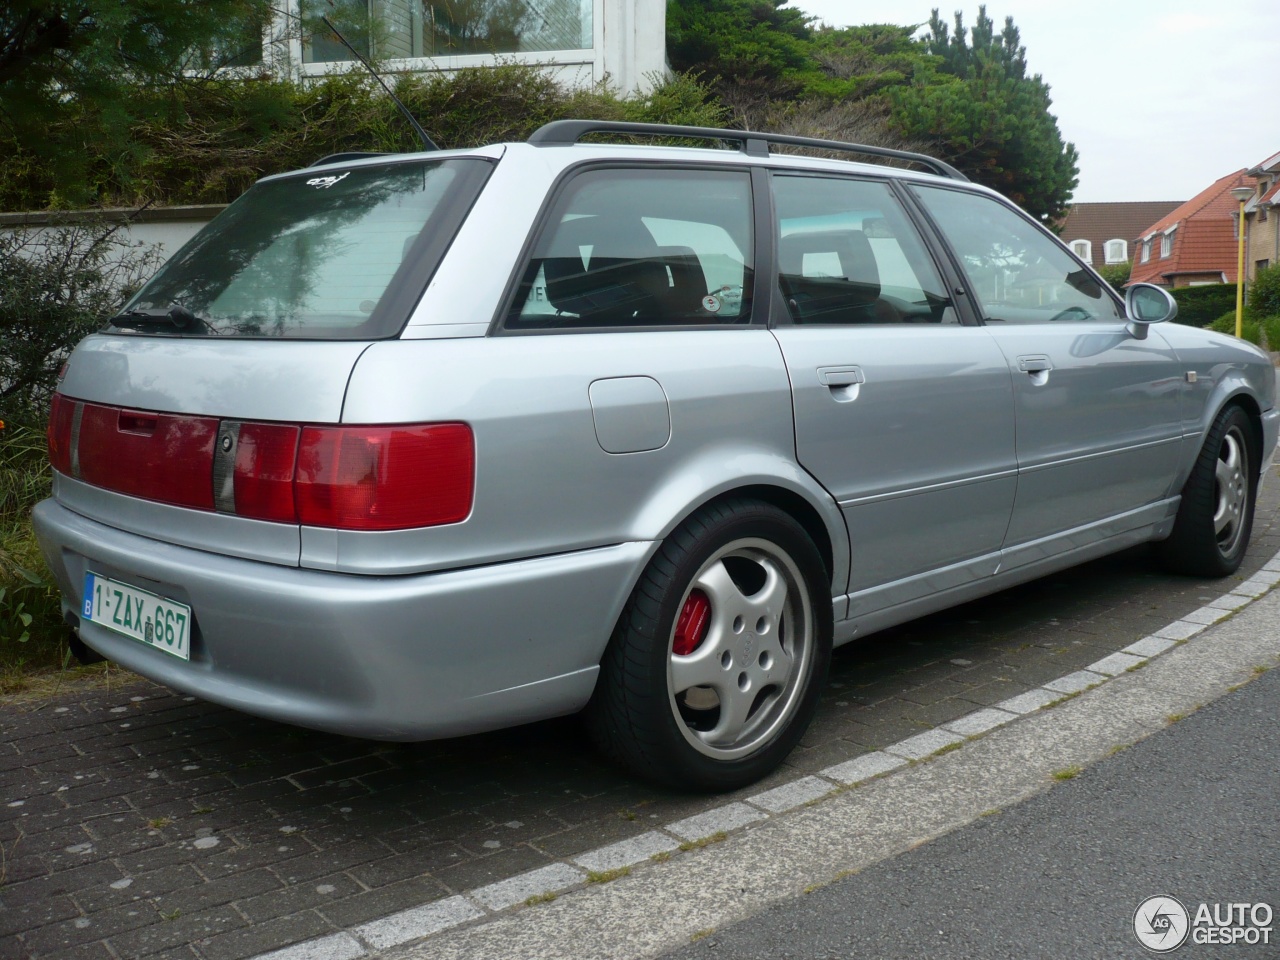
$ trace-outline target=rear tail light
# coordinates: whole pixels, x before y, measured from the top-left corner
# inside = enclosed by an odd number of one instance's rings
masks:
[[[404,426],[332,427],[303,427],[294,490],[300,523],[306,525],[361,530],[384,530],[447,524],[462,521],[471,511],[474,487],[474,438],[469,426],[459,423]]]
[[[234,511],[237,515],[263,520],[296,523],[297,515],[294,499],[294,479],[300,428],[296,426],[245,422],[240,425],[233,469]]]
[[[55,393],[52,400],[47,433],[47,441],[50,462],[57,471],[67,475],[72,474],[71,457],[72,424],[76,403],[65,398],[61,394]]]
[[[470,515],[474,496],[475,454],[473,430],[465,423],[376,426],[320,426],[222,421],[212,418],[129,410],[75,400],[55,393],[47,433],[50,460],[56,470],[90,484],[134,496],[196,509],[217,510],[253,519],[352,530],[394,530],[457,523]]]

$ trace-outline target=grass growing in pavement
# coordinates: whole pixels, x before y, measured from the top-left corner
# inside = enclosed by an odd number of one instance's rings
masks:
[[[721,842],[727,838],[727,834],[723,831],[718,831],[708,836],[702,837],[692,841],[685,841],[680,844],[678,849],[683,852],[687,852],[696,849],[701,849],[711,844]]]
[[[603,884],[630,875],[631,871],[631,866],[622,867],[604,871],[589,871],[587,877],[587,882],[591,884]]]
[[[1082,772],[1082,768],[1077,765],[1072,765],[1056,771],[1052,773],[1053,780],[1064,781],[1076,778]]]

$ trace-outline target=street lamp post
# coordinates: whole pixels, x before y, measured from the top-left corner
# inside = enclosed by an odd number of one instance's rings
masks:
[[[1231,189],[1232,194],[1239,201],[1238,224],[1238,260],[1236,300],[1235,335],[1238,339],[1242,337],[1243,298],[1245,262],[1245,204],[1254,193],[1253,188],[1242,186]]]

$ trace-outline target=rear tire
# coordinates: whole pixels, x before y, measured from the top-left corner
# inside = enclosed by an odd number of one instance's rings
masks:
[[[777,767],[804,733],[816,709],[830,662],[832,619],[829,576],[813,542],[794,518],[767,503],[734,499],[702,508],[668,537],[648,565],[623,612],[602,661],[600,678],[585,717],[594,740],[604,752],[641,777],[680,789],[725,791],[748,785]]]
[[[1258,481],[1257,458],[1253,440],[1253,428],[1245,411],[1238,406],[1232,405],[1223,409],[1215,420],[1182,491],[1182,499],[1171,536],[1156,546],[1156,553],[1163,566],[1172,572],[1201,577],[1224,577],[1236,571],[1242,562],[1249,543]]]

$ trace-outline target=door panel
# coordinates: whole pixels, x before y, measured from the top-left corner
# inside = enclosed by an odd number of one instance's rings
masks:
[[[794,399],[798,459],[839,501],[850,532],[852,561],[849,590],[853,593],[999,550],[1008,523],[1016,483],[1011,389],[1008,368],[997,346],[983,330],[970,327],[813,327],[785,327],[774,330],[788,367]],[[824,383],[820,370],[858,368],[865,382],[845,386]]]
[[[1037,223],[994,197],[967,190],[914,185],[913,190],[946,239],[966,275],[971,300],[1008,363],[1013,382],[1019,476],[1017,496],[1005,545],[1009,548],[1116,517],[1166,497],[1174,479],[1181,436],[1179,409],[1181,370],[1169,345],[1153,330],[1146,340],[1135,339],[1125,328],[1123,312],[1110,292]],[[1061,550],[1077,546],[1089,536],[1078,532],[1062,541]],[[1110,523],[1093,531],[1096,538],[1115,527]],[[1022,555],[1043,554],[1039,547]]]
[[[986,327],[1008,359],[1013,377],[1017,428],[1018,492],[1006,543],[1010,547],[1113,516],[1168,496],[1176,471],[1181,438],[1178,406],[1181,383],[1176,355],[1154,330],[1147,339],[1140,342],[1114,323]],[[1047,357],[1052,370],[1023,371],[1025,357]]]

